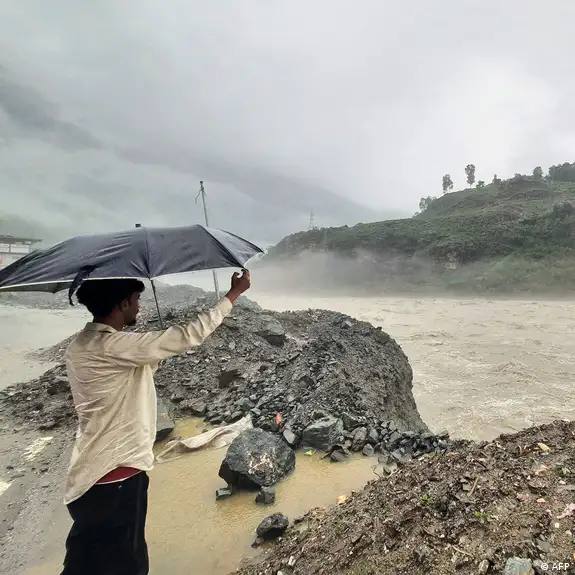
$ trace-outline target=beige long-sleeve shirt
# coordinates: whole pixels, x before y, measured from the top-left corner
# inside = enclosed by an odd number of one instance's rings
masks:
[[[67,504],[80,497],[104,475],[117,467],[130,467],[146,471],[153,467],[153,448],[156,432],[156,396],[153,377],[160,361],[199,345],[217,328],[232,309],[231,301],[224,297],[214,308],[201,314],[185,326],[174,326],[166,330],[143,333],[120,332],[105,324],[88,323],[70,345],[66,353],[67,371],[79,423],[66,482],[64,501]]]

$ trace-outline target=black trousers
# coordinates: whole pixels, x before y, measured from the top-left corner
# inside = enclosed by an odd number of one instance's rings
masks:
[[[147,545],[145,539],[145,525],[147,509],[147,492],[149,481],[146,472],[141,472],[134,476],[121,482],[94,486],[80,498],[68,505],[69,512],[74,522],[66,542],[66,555],[62,575],[147,575],[149,567]]]

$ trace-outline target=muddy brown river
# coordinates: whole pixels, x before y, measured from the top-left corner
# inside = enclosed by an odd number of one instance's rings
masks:
[[[398,341],[408,356],[414,371],[414,395],[423,418],[434,431],[446,427],[454,437],[485,439],[558,418],[575,419],[574,377],[575,373],[575,318],[572,301],[550,301],[425,298],[327,298],[282,296],[253,293],[252,297],[264,307],[277,310],[321,307],[340,311],[380,326]],[[149,518],[147,530],[151,559],[151,573],[222,575],[234,569],[242,557],[250,556],[254,529],[261,518],[274,511],[282,511],[292,518],[314,506],[335,504],[337,497],[358,489],[374,476],[372,468],[375,461],[359,457],[344,464],[332,465],[315,456],[308,457],[299,452],[295,474],[278,486],[277,504],[267,508],[255,506],[253,494],[243,494],[216,503],[213,491],[223,484],[216,474],[224,452],[212,450],[185,456],[175,461],[158,465],[151,474]],[[69,521],[64,506],[59,506],[32,563],[20,572],[29,575],[55,575],[59,573]],[[197,421],[179,423],[178,432],[187,435],[200,431]],[[31,347],[38,347],[33,327],[24,339]],[[54,314],[52,321],[59,331],[68,319]],[[6,359],[0,338],[0,365],[6,366]],[[10,328],[23,331],[25,323]]]

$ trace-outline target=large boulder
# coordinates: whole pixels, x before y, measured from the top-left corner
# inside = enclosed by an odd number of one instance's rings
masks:
[[[305,428],[303,435],[303,443],[304,447],[310,447],[325,451],[329,451],[333,446],[339,442],[343,433],[343,424],[341,420],[331,416],[326,416],[317,420]]]
[[[258,488],[275,484],[295,468],[295,452],[278,435],[255,428],[242,432],[230,445],[226,455],[220,467],[219,474],[229,484],[247,488]]]

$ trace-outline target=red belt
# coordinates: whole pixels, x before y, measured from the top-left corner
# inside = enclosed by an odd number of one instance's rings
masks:
[[[119,467],[111,471],[106,474],[97,481],[96,484],[103,484],[117,482],[122,481],[131,477],[142,471],[136,468],[128,467]]]

